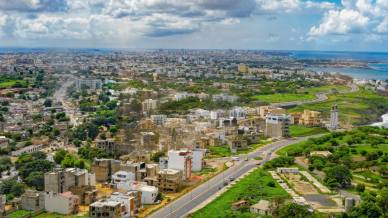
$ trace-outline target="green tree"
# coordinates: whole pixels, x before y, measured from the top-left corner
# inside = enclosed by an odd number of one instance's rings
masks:
[[[291,218],[289,217],[296,218],[306,218],[313,217],[313,215],[311,212],[310,213],[306,207],[299,205],[295,203],[290,203],[280,207],[277,212],[277,216],[275,217],[282,218]]]
[[[350,170],[346,167],[343,165],[336,165],[336,166],[328,168],[325,171],[326,175],[325,182],[333,188],[336,186],[342,188],[347,187],[351,184],[351,180],[352,176]],[[335,185],[335,186],[333,185],[334,183]]]
[[[67,153],[61,163],[61,166],[65,168],[73,167],[75,166],[76,158],[72,155],[68,153],[68,155]]]
[[[35,172],[30,173],[30,175],[24,179],[25,183],[29,186],[35,187],[38,191],[42,191],[44,187],[44,173],[35,171]]]
[[[57,150],[53,158],[55,162],[55,163],[60,164],[68,153],[69,152],[63,149],[58,149],[60,150]]]

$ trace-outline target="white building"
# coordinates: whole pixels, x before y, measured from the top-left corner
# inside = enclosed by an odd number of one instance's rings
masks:
[[[151,115],[150,117],[152,121],[155,125],[159,125],[163,126],[166,122],[167,118],[167,115],[161,114],[159,115]]]
[[[112,193],[112,194],[108,200],[108,201],[113,202],[120,202],[125,208],[125,213],[124,217],[131,217],[131,213],[132,214],[135,212],[131,210],[134,208],[136,208],[135,206],[134,197],[127,194],[116,192],[114,193]]]
[[[100,89],[102,88],[102,82],[101,80],[93,79],[78,79],[80,80],[76,80],[76,87],[77,89],[81,89],[82,87],[86,87],[93,90]]]
[[[8,138],[4,136],[0,136],[0,148],[3,149],[7,147],[9,143],[9,139]]]
[[[74,214],[78,212],[79,208],[80,200],[78,196],[74,195],[70,192],[59,193],[47,192],[46,191],[44,198],[45,206],[45,210],[49,212],[62,214],[65,215]]]
[[[127,190],[129,189],[130,183],[131,181],[135,181],[136,177],[134,173],[125,171],[118,171],[112,175],[112,183],[117,186],[118,189],[122,189]]]
[[[183,180],[187,180],[191,177],[192,163],[192,153],[186,150],[170,150],[168,153],[168,169],[173,169],[182,171],[182,176]]]
[[[158,195],[158,188],[154,186],[150,186],[143,182],[136,182],[136,181],[131,183],[129,188],[128,191],[140,191],[141,193],[141,200],[142,204],[151,204],[155,203],[156,199]]]
[[[204,161],[203,163],[203,159],[205,155],[206,150],[204,149],[193,149],[192,152],[192,171],[201,171],[203,167]]]
[[[240,107],[234,107],[233,109],[229,111],[229,116],[237,119],[243,119],[245,118],[247,114],[245,110],[246,109],[244,109]]]

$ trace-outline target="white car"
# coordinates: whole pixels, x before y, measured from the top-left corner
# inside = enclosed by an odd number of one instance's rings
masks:
[[[234,161],[239,161],[241,159],[237,156],[233,156],[232,159]]]

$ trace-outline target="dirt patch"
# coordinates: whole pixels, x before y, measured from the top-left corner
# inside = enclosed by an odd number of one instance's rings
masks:
[[[294,190],[302,195],[306,195],[319,194],[315,187],[308,182],[307,181],[303,181],[300,174],[284,174],[288,181],[291,185]]]

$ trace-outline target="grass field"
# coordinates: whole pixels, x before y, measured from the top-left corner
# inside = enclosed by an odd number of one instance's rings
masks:
[[[210,154],[206,157],[209,158],[228,157],[233,155],[246,154],[253,151],[262,146],[269,143],[271,141],[267,140],[261,140],[260,143],[254,144],[249,145],[247,149],[242,150],[238,150],[237,153],[232,153],[230,150],[229,145],[215,146],[213,146],[209,147]]]
[[[299,137],[313,135],[328,132],[328,130],[324,128],[318,127],[308,127],[300,125],[291,125],[289,129],[290,133],[292,137]]]
[[[327,92],[331,90],[335,89],[338,91],[342,90],[346,90],[348,88],[345,86],[339,86],[329,85],[327,86],[326,86],[310,88],[304,90],[300,90],[300,92],[298,93],[281,93],[266,95],[257,95],[253,97],[254,100],[258,100],[263,101],[269,103],[274,103],[289,102],[303,100],[311,100],[316,98],[316,94],[320,92]]]
[[[257,203],[260,199],[284,199],[289,197],[286,191],[283,190],[273,179],[270,174],[262,169],[256,169],[249,175],[242,179],[220,196],[210,203],[190,216],[194,218],[226,217],[257,217],[257,215],[252,214],[249,212],[249,208],[242,208],[238,210],[231,210],[231,204],[235,202],[240,200],[244,200],[248,201],[250,205]],[[271,181],[275,183],[275,188],[268,185]]]
[[[9,88],[16,87],[14,86],[23,87],[27,87],[27,81],[23,80],[8,80],[10,81],[6,81],[0,82],[0,89]]]
[[[51,213],[45,212],[46,213],[42,213],[34,217],[35,218],[86,218],[90,216],[87,215],[82,216],[74,215],[70,215],[68,216],[55,213]]]
[[[17,210],[13,212],[8,215],[9,218],[19,218],[23,217],[32,213],[31,211],[23,210]]]
[[[305,109],[320,111],[325,119],[329,119],[330,110],[333,105],[337,104],[339,109],[339,117],[342,124],[350,123],[356,125],[367,124],[375,121],[379,119],[381,115],[385,113],[388,109],[388,97],[378,95],[378,94],[372,91],[363,89],[361,88],[358,92],[342,94],[329,95],[329,99],[326,101],[318,103],[301,105],[294,108],[288,110],[288,112],[302,111]],[[368,116],[364,115],[368,114]]]

